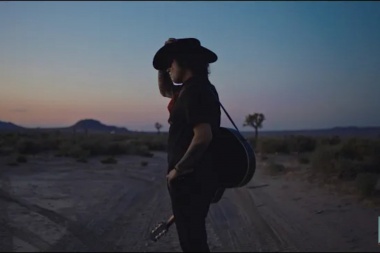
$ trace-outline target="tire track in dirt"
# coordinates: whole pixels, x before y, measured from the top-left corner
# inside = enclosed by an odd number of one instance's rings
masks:
[[[7,225],[7,229],[12,232],[13,236],[14,236],[21,239],[26,242],[34,246],[42,251],[44,251],[48,250],[51,246],[48,242],[44,240],[34,233],[24,228],[15,227]],[[11,253],[14,250],[10,250]]]
[[[69,237],[71,241],[75,242],[73,236],[77,238],[82,244],[79,248],[95,251],[99,249],[92,246],[94,241],[98,242],[103,245],[104,249],[110,250],[113,248],[106,243],[99,237],[94,234],[93,231],[86,229],[75,222],[58,213],[48,209],[39,206],[28,202],[29,201],[19,199],[0,189],[0,198],[8,202],[12,202],[17,204],[25,208],[30,211],[37,213],[45,217],[50,220],[56,224],[66,228],[71,235]],[[59,249],[56,249],[55,245],[47,249],[47,251],[59,251]],[[18,232],[24,235],[28,234],[28,232],[21,233],[21,229],[17,229]],[[40,242],[44,240],[40,238]],[[45,250],[42,247],[41,250]]]
[[[224,250],[229,251],[245,252],[256,251],[262,252],[273,251],[300,251],[293,243],[282,236],[282,234],[277,232],[262,216],[258,210],[255,203],[249,194],[248,189],[242,188],[230,189],[226,190],[225,197],[213,208],[211,213],[212,223],[217,229],[217,233],[222,239]]]
[[[136,199],[138,199],[145,190],[145,187],[140,186],[135,188],[134,187],[126,186],[126,180],[121,179],[119,183],[114,186],[106,196],[109,196],[105,200],[101,201],[95,206],[89,207],[87,212],[82,215],[78,215],[78,221],[76,224],[75,235],[83,242],[88,246],[91,245],[92,250],[99,252],[102,251],[117,251],[120,249],[109,241],[107,241],[105,236],[114,225],[117,218],[123,215],[129,207],[133,206]],[[69,250],[68,246],[70,246],[71,240],[69,234],[68,237],[64,238],[51,249],[56,251],[65,250]],[[97,237],[95,238],[86,238],[87,231],[89,231]],[[134,179],[127,182],[141,183],[141,179],[136,179],[136,177],[131,177]],[[74,244],[70,248],[76,250]],[[132,178],[128,176],[124,179]],[[96,238],[103,238],[100,240]],[[145,185],[148,182],[144,182]],[[78,237],[79,233],[80,237]]]
[[[13,251],[13,239],[12,232],[9,228],[9,222],[10,222],[8,214],[8,206],[9,202],[5,200],[0,198],[0,252],[8,252]],[[0,191],[4,189],[9,192],[11,188],[11,184],[9,179],[6,175],[7,169],[3,168],[2,168],[0,172]]]

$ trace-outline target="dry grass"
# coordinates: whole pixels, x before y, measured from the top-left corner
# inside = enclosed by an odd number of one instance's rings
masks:
[[[333,137],[317,138],[313,141],[303,137],[299,138],[290,136],[292,137],[270,138],[262,138],[258,143],[258,148],[260,151],[259,161],[263,163],[266,170],[272,175],[283,175],[293,174],[302,177],[310,182],[315,183],[330,190],[343,193],[352,194],[373,202],[380,201],[379,197],[380,193],[376,191],[376,186],[380,173],[380,139],[372,139],[354,138],[342,139],[338,137]],[[279,161],[276,159],[280,154],[285,155],[291,160],[296,159],[298,165],[288,165],[289,162]],[[299,149],[306,146],[305,150]]]

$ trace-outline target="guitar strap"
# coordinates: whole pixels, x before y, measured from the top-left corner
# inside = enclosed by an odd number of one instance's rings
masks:
[[[223,110],[231,122],[235,128],[239,133],[241,136],[241,134],[234,122],[230,116],[221,103],[216,94],[213,90],[212,91],[211,85],[209,86],[211,91],[215,97],[218,101]]]

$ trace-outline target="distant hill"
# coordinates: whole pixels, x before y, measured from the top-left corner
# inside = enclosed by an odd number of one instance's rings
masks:
[[[380,127],[359,127],[350,126],[346,127],[337,127],[325,129],[315,129],[275,131],[271,131],[259,130],[259,136],[275,137],[278,136],[295,135],[318,136],[335,136],[333,135],[344,137],[380,137]],[[52,128],[27,128],[19,126],[10,122],[6,122],[0,121],[0,132],[11,131],[54,131],[58,130],[62,132],[73,132],[74,130],[77,132],[85,132],[86,130],[91,133],[97,132],[101,133],[103,132],[112,133],[110,132],[119,133],[132,133],[126,128],[106,125],[99,121],[94,119],[83,119],[73,125],[68,127]],[[254,131],[242,131],[240,130],[245,137],[254,135]],[[150,132],[138,131],[141,133],[150,133],[155,134],[158,133],[154,131]]]
[[[77,132],[86,132],[84,131],[92,132],[124,133],[129,132],[127,128],[123,127],[119,127],[106,125],[97,120],[91,119],[85,119],[79,121],[73,125],[69,127],[47,128],[29,128],[21,127],[9,122],[10,123],[0,121],[0,132],[4,132],[25,131],[53,131],[58,130],[64,132],[73,132],[74,130]]]
[[[0,121],[0,131],[12,131],[23,130],[24,128],[20,126],[14,124],[10,122],[6,122]]]
[[[121,133],[125,133],[129,131],[124,127],[109,126],[104,124],[97,120],[91,119],[86,119],[78,121],[78,122],[69,128],[74,129],[77,131],[86,131],[86,130],[94,132],[108,132]]]
[[[314,137],[321,136],[329,136],[352,137],[380,137],[380,127],[353,127],[337,127],[325,129],[297,130],[275,131],[259,131],[259,135],[264,136],[270,137],[283,136],[295,135],[316,136]],[[254,135],[254,132],[241,132],[245,136],[249,136]]]

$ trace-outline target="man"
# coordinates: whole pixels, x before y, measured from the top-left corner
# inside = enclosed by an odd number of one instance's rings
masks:
[[[161,49],[154,55],[153,66],[159,71],[158,78],[159,88],[161,95],[172,99],[168,105],[168,109],[170,113],[169,120],[170,127],[168,141],[168,168],[167,181],[172,204],[172,208],[181,247],[184,252],[209,252],[205,222],[209,209],[210,204],[213,198],[218,185],[218,181],[213,165],[213,159],[211,150],[213,138],[218,135],[221,114],[217,91],[208,79],[209,71],[209,64],[217,61],[217,54],[203,47],[197,39],[190,38],[188,39],[169,39]],[[174,85],[173,82],[179,84],[183,85]]]

